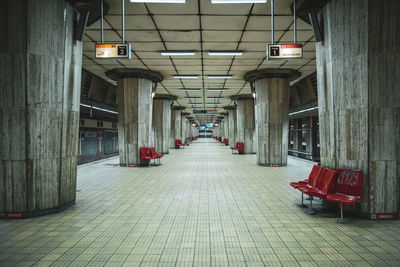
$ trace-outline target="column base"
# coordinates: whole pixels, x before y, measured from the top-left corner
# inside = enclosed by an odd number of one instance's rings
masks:
[[[267,167],[283,167],[288,165],[286,164],[278,164],[262,163],[257,163],[257,165]]]
[[[27,212],[4,212],[0,213],[0,219],[19,219],[30,218],[48,215],[51,214],[58,213],[74,205],[75,205],[75,200],[72,201],[67,203],[59,207],[50,208],[48,209],[35,211]]]

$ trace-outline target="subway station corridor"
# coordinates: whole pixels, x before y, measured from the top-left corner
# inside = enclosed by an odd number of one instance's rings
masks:
[[[287,167],[274,168],[256,166],[255,155],[232,155],[230,149],[210,139],[199,139],[184,149],[173,149],[168,156],[163,158],[161,166],[133,168],[120,167],[118,157],[78,166],[78,180],[76,205],[62,212],[46,216],[21,220],[0,220],[0,266],[89,266],[312,266],[400,266],[400,221],[371,221],[352,218],[348,224],[336,224],[337,213],[320,212],[312,217],[299,207],[300,193],[289,186],[289,182],[306,178],[312,166],[310,162],[289,157]],[[317,200],[316,209],[321,205]]]

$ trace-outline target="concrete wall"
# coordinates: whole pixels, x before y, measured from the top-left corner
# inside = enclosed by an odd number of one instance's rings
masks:
[[[17,0],[15,1],[2,1],[0,12],[2,41],[0,45],[0,128],[0,211],[13,212],[30,212],[59,207],[75,200],[78,140],[80,87],[82,60],[82,43],[73,41],[74,9],[63,0],[47,0],[27,1]]]
[[[334,0],[326,6],[320,15],[324,26],[324,41],[317,44],[318,101],[319,105],[321,157],[321,162],[323,166],[334,168],[345,167],[364,170],[362,211],[366,214],[373,213],[386,213],[399,212],[400,173],[399,169],[400,163],[400,116],[399,112],[400,104],[400,84],[399,55],[400,39],[398,34],[400,27],[400,9],[399,2],[395,0],[380,1],[376,0],[356,0],[352,1]]]

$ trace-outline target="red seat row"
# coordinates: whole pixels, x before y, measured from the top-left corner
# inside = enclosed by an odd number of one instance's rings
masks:
[[[220,142],[221,142],[221,137],[219,136],[214,136],[214,139]]]
[[[309,178],[303,181],[295,182],[291,182],[290,186],[297,189],[302,192],[302,206],[303,204],[303,194],[310,195],[310,203],[308,211],[309,214],[314,214],[312,207],[312,200],[314,196],[324,200],[334,202],[340,203],[341,216],[338,222],[345,222],[343,215],[343,204],[352,205],[361,202],[362,180],[363,172],[358,170],[344,169],[337,169],[336,171],[325,168],[318,165],[314,165],[309,175]]]
[[[242,142],[237,142],[235,146],[236,147],[230,147],[230,149],[232,150],[232,154],[234,151],[238,151],[239,154],[244,153],[244,143]]]
[[[185,144],[181,142],[183,141],[181,140],[175,140],[175,148],[179,148],[177,149],[182,148],[186,147],[185,146]]]
[[[153,158],[155,162],[156,158],[158,160],[158,164],[160,164],[160,160],[164,155],[160,153],[157,153],[155,147],[144,147],[140,148],[140,159],[143,160],[148,160],[149,162],[149,167],[150,165],[151,161]]]
[[[229,145],[229,139],[225,138],[225,140],[224,138],[222,142],[225,146]]]

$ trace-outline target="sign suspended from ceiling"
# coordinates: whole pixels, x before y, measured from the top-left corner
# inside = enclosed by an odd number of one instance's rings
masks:
[[[102,44],[96,44],[96,58],[109,59],[131,59],[131,48],[129,43],[108,44],[100,43]]]
[[[267,47],[267,58],[268,60],[275,59],[299,59],[303,58],[303,49],[302,44],[268,44]]]

